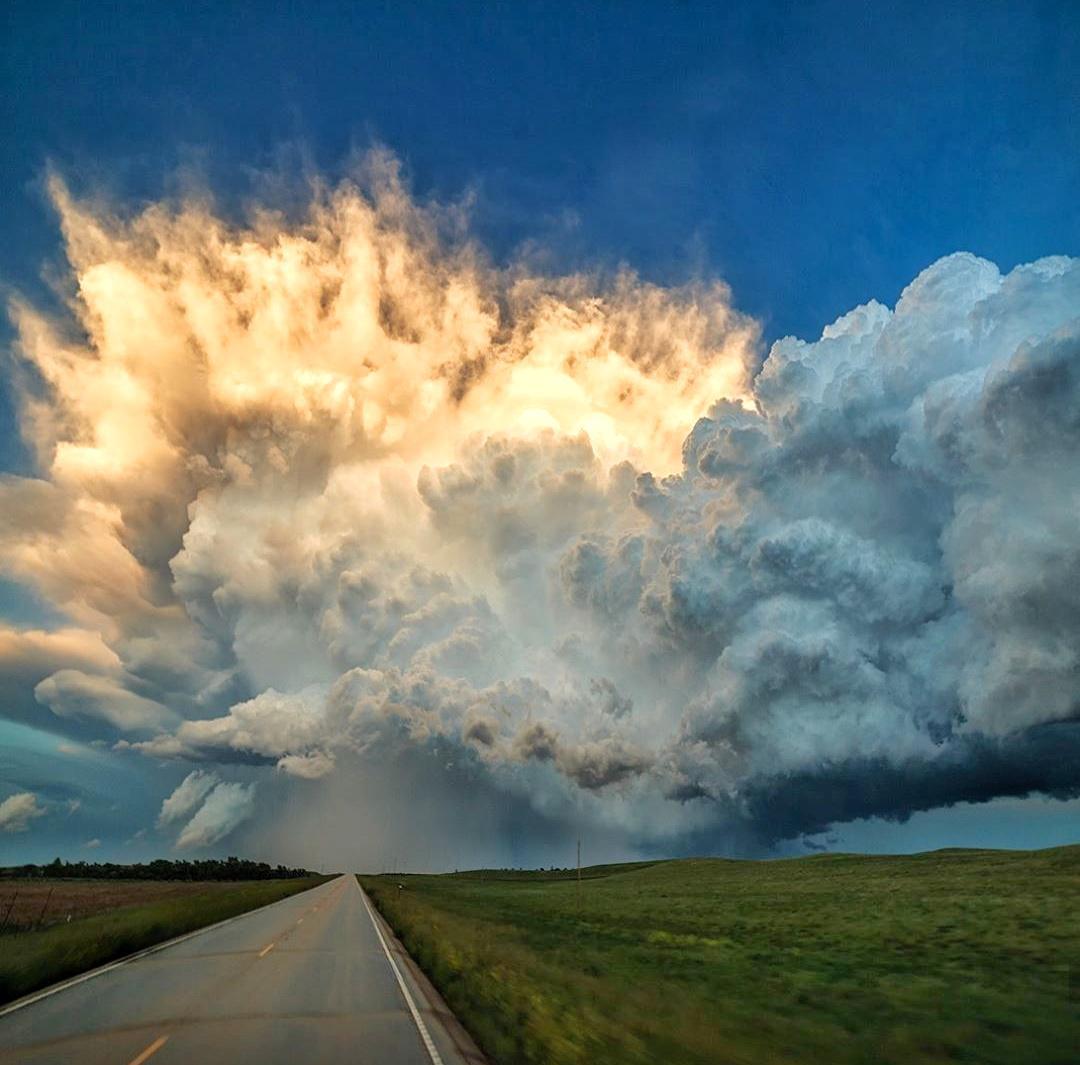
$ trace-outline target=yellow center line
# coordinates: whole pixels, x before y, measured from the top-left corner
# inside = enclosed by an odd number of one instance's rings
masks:
[[[258,957],[261,958],[267,954],[274,948],[275,944],[273,942],[268,945],[259,953]],[[136,1065],[133,1062],[132,1065]]]
[[[134,1059],[130,1063],[130,1065],[142,1065],[168,1041],[169,1035],[162,1035],[148,1046]]]

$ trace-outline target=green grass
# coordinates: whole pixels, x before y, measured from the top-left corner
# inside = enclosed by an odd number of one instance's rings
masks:
[[[46,986],[173,937],[284,898],[327,881],[327,876],[299,879],[244,882],[227,891],[217,884],[214,891],[141,905],[131,905],[36,931],[0,936],[0,1003],[8,1002]]]
[[[1036,852],[944,851],[908,857],[829,855],[762,863],[704,859],[588,871],[580,889],[573,880],[486,875],[360,877],[361,883],[494,1063],[756,1062],[903,1065],[948,1062],[1055,1065],[1075,1062],[1080,1036],[1080,846]]]

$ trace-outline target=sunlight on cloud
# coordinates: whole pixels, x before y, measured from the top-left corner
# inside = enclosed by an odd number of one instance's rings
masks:
[[[37,798],[32,792],[21,792],[9,796],[0,802],[0,831],[11,833],[22,832],[28,829],[32,821],[44,815],[46,811],[38,804]]]
[[[460,211],[415,204],[382,154],[359,183],[316,189],[302,219],[260,209],[245,227],[222,221],[208,201],[153,205],[127,218],[73,199],[58,180],[51,184],[72,268],[71,321],[55,321],[21,302],[12,308],[26,374],[20,416],[41,476],[0,480],[0,568],[71,619],[56,633],[0,632],[0,655],[40,659],[35,691],[43,712],[94,721],[146,755],[261,767],[284,787],[315,788],[347,771],[432,752],[429,774],[464,763],[488,786],[555,818],[584,816],[638,842],[747,830],[766,840],[816,830],[833,820],[977,799],[986,758],[1012,766],[1015,791],[1076,792],[1077,777],[1046,769],[1044,730],[1074,713],[1077,648],[1076,447],[1078,263],[1050,258],[1006,274],[968,254],[941,259],[910,284],[894,311],[872,302],[839,319],[813,344],[785,337],[761,360],[758,325],[736,311],[721,283],[665,289],[634,278],[548,277],[492,264],[465,236]],[[163,804],[161,825],[187,820],[177,846],[212,846],[254,811],[254,788],[196,769]],[[890,796],[872,782],[894,773]]]

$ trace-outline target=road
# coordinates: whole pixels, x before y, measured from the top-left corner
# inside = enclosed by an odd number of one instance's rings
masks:
[[[387,928],[371,911],[353,876],[342,876],[321,886],[253,912],[50,995],[0,1017],[0,1063],[26,1065],[178,1065],[255,1062],[261,1065],[308,1065],[345,1062],[355,1065],[456,1065],[483,1061],[426,983],[406,958]]]

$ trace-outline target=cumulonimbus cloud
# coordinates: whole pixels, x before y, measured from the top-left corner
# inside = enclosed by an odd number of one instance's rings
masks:
[[[1034,791],[1070,796],[1080,789],[1077,674],[1080,669],[1080,420],[1080,262],[1057,256],[1002,273],[967,253],[942,258],[911,282],[893,310],[872,302],[838,319],[813,343],[786,337],[761,353],[756,325],[734,309],[722,284],[662,289],[625,274],[613,279],[546,277],[492,265],[462,234],[455,212],[416,206],[382,157],[365,184],[318,191],[299,222],[265,211],[244,226],[225,223],[206,202],[155,205],[126,220],[77,202],[53,185],[73,273],[72,322],[58,323],[22,303],[12,307],[25,379],[20,415],[40,476],[0,481],[0,568],[45,598],[110,656],[35,680],[39,699],[56,713],[94,716],[148,755],[256,765],[305,782],[407,750],[449,746],[493,784],[548,809],[555,794],[645,841],[731,831],[781,839],[849,818]],[[185,845],[207,840],[252,804],[251,792],[221,782],[182,833]]]

